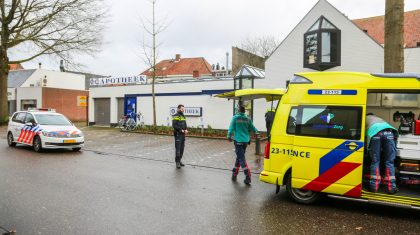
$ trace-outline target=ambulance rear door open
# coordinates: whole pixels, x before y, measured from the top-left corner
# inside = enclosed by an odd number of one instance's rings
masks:
[[[278,100],[280,100],[283,95],[285,94],[286,90],[284,89],[241,89],[243,90],[238,90],[224,93],[216,95],[216,97],[237,100],[243,100],[241,101],[259,99],[265,98],[267,102],[271,101],[272,102]]]
[[[223,93],[216,95],[216,97],[242,101],[245,101],[259,99],[264,99],[268,102],[271,102],[271,109],[275,109],[274,105],[274,101],[280,101],[282,97],[286,92],[286,90],[284,89],[241,89],[243,90],[239,90]]]

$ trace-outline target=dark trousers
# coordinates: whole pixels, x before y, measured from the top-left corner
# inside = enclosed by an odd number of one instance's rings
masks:
[[[182,158],[184,150],[185,144],[185,135],[182,133],[177,133],[175,136],[175,162],[180,162]]]
[[[246,147],[247,149],[247,143],[239,143],[235,141],[234,146],[235,144],[236,159],[234,167],[232,171],[233,171],[233,176],[237,176],[240,168],[241,166],[244,170],[245,176],[250,180],[251,178],[250,171],[247,164],[245,157]]]
[[[382,130],[370,140],[370,155],[371,161],[370,172],[371,174],[370,185],[372,189],[378,190],[381,180],[380,163],[381,157],[381,153],[383,153],[385,164],[385,172],[381,173],[384,175],[384,180],[383,180],[386,185],[388,190],[390,190],[396,187],[396,180],[395,175],[394,162],[396,155],[396,148],[393,131],[389,130]]]

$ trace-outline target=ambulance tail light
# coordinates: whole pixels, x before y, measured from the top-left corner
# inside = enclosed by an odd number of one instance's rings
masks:
[[[270,147],[270,143],[268,140],[265,146],[264,158],[267,159],[269,159]]]

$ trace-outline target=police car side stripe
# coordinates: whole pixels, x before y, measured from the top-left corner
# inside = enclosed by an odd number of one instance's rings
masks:
[[[35,126],[31,132],[30,136],[27,141],[28,144],[32,144],[33,142],[33,137],[36,136],[34,135],[38,133],[39,127],[40,126]]]
[[[24,139],[23,140],[24,143],[28,143],[29,141],[29,139],[33,132],[34,127],[29,127],[29,129],[28,129]]]

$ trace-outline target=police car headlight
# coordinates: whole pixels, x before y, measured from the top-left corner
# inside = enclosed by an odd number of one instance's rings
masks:
[[[48,131],[43,131],[42,134],[47,137],[57,137],[57,134],[56,133],[46,132]]]
[[[76,133],[77,137],[84,137],[84,134],[81,132],[80,131],[77,135]]]

